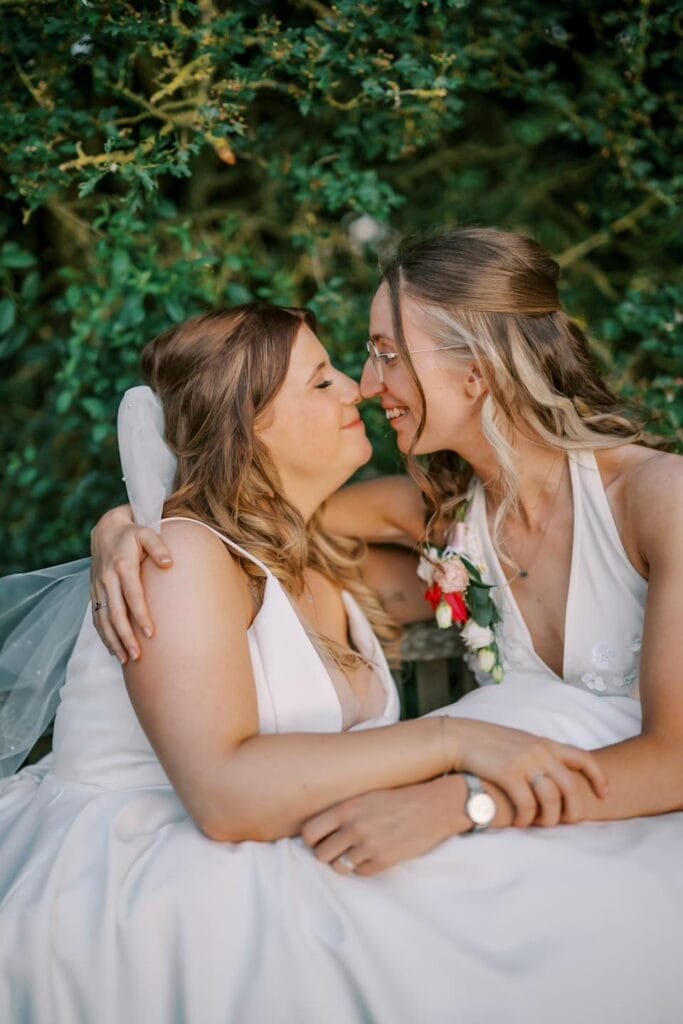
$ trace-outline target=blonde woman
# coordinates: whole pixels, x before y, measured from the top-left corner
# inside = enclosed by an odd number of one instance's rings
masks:
[[[132,390],[122,404],[122,437],[131,491],[143,490],[156,467],[146,431],[139,431],[138,404],[161,403],[167,438],[178,460],[174,491],[165,506],[161,534],[175,562],[172,574],[147,561],[143,576],[158,627],[153,637],[137,634],[142,656],[121,668],[100,643],[88,611],[69,662],[55,723],[53,756],[0,784],[0,1019],[16,1021],[298,1021],[318,1021],[334,901],[323,876],[330,874],[300,840],[275,842],[300,833],[306,820],[335,804],[372,790],[418,783],[457,770],[489,779],[487,796],[502,825],[510,822],[510,801],[542,770],[570,795],[575,774],[585,772],[598,794],[605,793],[605,778],[591,753],[524,733],[445,716],[398,724],[398,697],[376,636],[392,636],[392,622],[359,576],[357,545],[326,534],[319,522],[319,505],[371,455],[358,409],[359,386],[332,366],[306,311],[255,305],[200,317],[157,338],[144,353],[143,367],[152,389]],[[356,1020],[363,981],[349,985],[340,964],[329,981],[344,993],[325,1019]],[[356,866],[348,850],[338,850],[337,870],[348,877]],[[472,828],[463,802],[454,808],[455,831]],[[387,992],[382,1016],[395,1021]]]

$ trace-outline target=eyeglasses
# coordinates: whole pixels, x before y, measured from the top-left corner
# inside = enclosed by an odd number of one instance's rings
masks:
[[[400,353],[394,351],[384,352],[379,350],[372,339],[368,339],[366,343],[366,349],[369,355],[372,367],[379,383],[384,383],[384,367],[388,367],[395,366],[400,358]],[[451,349],[461,348],[458,344],[448,346],[438,346],[417,350],[409,350],[410,355],[419,354],[429,352],[439,352]]]

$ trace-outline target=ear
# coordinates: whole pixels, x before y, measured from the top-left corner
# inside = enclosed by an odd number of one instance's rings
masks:
[[[472,363],[466,368],[464,381],[465,391],[468,397],[475,399],[485,396],[488,392],[488,387],[482,376],[480,371],[476,364]]]

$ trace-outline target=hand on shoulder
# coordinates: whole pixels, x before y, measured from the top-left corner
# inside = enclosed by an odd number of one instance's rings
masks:
[[[161,523],[161,536],[173,560],[174,571],[170,573],[161,568],[149,557],[142,564],[141,571],[142,581],[156,621],[164,614],[175,615],[175,608],[194,607],[209,603],[216,607],[220,617],[221,610],[244,629],[249,627],[257,610],[244,572],[233,554],[218,536],[201,523],[184,520],[170,520]]]

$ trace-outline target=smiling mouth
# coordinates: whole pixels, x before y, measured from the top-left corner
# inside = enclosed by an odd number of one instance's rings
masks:
[[[391,408],[385,408],[385,414],[388,421],[395,421],[404,417],[408,414],[409,410],[404,407],[395,407]]]

